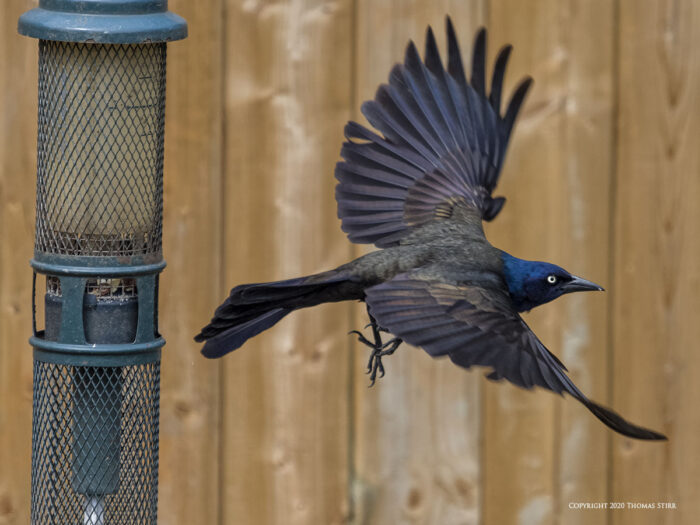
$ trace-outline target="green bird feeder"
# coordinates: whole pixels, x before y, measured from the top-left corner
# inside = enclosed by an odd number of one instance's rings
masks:
[[[31,521],[37,524],[137,524],[157,522],[157,500],[160,358],[164,340],[157,331],[158,278],[165,265],[162,255],[163,154],[166,65],[166,42],[187,37],[186,21],[167,11],[167,0],[40,0],[39,7],[20,16],[19,33],[39,39],[38,139],[35,253],[31,265],[34,271],[34,306],[39,282],[44,294],[44,327],[39,331],[35,309],[33,335],[34,372]]]

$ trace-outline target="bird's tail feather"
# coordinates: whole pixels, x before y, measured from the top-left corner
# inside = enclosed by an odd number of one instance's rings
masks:
[[[198,342],[206,342],[202,350],[204,356],[210,358],[220,357],[240,347],[250,338],[271,327],[293,310],[322,303],[347,299],[343,292],[342,285],[348,281],[348,275],[338,269],[310,276],[268,283],[245,284],[234,288],[227,299],[217,309],[211,321],[194,339]]]
[[[204,356],[208,358],[218,358],[240,347],[245,341],[254,336],[271,327],[293,310],[286,308],[275,308],[249,320],[233,326],[219,333],[206,341],[201,351]]]

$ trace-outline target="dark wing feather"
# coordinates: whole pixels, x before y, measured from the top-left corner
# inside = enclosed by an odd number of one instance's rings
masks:
[[[363,103],[362,111],[371,125],[379,131],[379,135],[352,121],[345,128],[346,141],[341,151],[342,161],[336,166],[338,214],[343,228],[353,242],[374,244],[383,247],[397,244],[409,229],[446,215],[445,208],[459,203],[476,208],[483,219],[490,220],[496,216],[505,202],[504,198],[491,195],[496,186],[513,124],[530,84],[530,79],[521,82],[502,116],[500,111],[502,87],[510,46],[506,46],[498,55],[492,76],[490,95],[486,90],[486,30],[480,30],[475,40],[470,81],[466,78],[454,29],[448,17],[447,22],[448,51],[447,70],[443,64],[432,29],[428,27],[424,60],[412,42],[408,45],[403,63],[392,68],[388,83],[379,87],[374,100]]]
[[[491,85],[491,92],[489,98],[490,104],[495,111],[500,114],[501,98],[503,82],[505,77],[505,69],[512,49],[512,45],[506,45],[500,50],[495,63]]]
[[[366,300],[371,313],[381,326],[410,344],[421,347],[432,356],[448,356],[457,365],[467,368],[475,365],[489,367],[493,370],[487,377],[494,380],[505,379],[521,387],[528,388],[539,386],[560,394],[568,393],[581,402],[610,428],[629,437],[652,440],[666,439],[663,435],[629,423],[616,413],[589,400],[574,384],[566,374],[566,368],[552,353],[548,351],[513,308],[506,292],[496,287],[473,284],[448,284],[416,278],[404,274],[366,290]]]

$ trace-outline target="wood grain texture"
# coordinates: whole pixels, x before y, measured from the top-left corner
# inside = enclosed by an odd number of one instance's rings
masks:
[[[700,356],[697,351],[700,326],[695,318],[700,307],[700,250],[698,198],[700,194],[700,151],[697,146],[700,124],[697,117],[700,100],[700,6],[693,1],[651,2],[642,10],[636,2],[624,1],[620,3],[619,66],[618,178],[615,202],[614,303],[614,376],[612,381],[615,404],[631,418],[667,433],[670,442],[653,446],[617,437],[613,439],[613,500],[628,502],[676,502],[678,510],[632,510],[614,514],[612,524],[696,524],[700,513],[700,457],[698,450],[700,387]]]
[[[350,247],[339,228],[335,210],[333,172],[350,106],[352,21],[351,1],[290,0],[280,2],[229,0],[226,4],[225,144],[224,273],[227,287],[246,282],[279,280],[335,267],[349,259]],[[223,523],[250,524],[337,524],[347,521],[350,510],[348,495],[349,422],[347,337],[349,305],[331,305],[295,313],[216,365],[224,367],[222,450]]]
[[[509,199],[504,211],[487,229],[491,241],[497,246],[525,259],[552,261],[583,277],[605,283],[607,278],[608,216],[612,150],[611,144],[613,89],[612,5],[608,2],[578,2],[493,0],[488,4],[493,56],[497,50],[496,43],[512,42],[514,49],[507,84],[511,86],[527,73],[536,79],[516,128],[498,192]],[[607,495],[606,429],[579,404],[570,399],[563,400],[543,391],[525,392],[513,386],[487,384],[483,418],[484,524],[519,523],[589,523],[590,516],[568,510],[568,501],[603,501]],[[594,399],[606,400],[606,298],[601,294],[571,295],[524,316],[543,342],[566,363],[575,382]]]
[[[161,385],[159,522],[169,524],[218,523],[220,509],[219,471],[220,407],[220,364],[204,360],[192,338],[206,319],[205,313],[219,300],[223,285],[221,277],[222,231],[222,104],[223,4],[220,0],[193,3],[183,0],[170,0],[169,8],[187,19],[189,28],[189,39],[168,45],[168,62],[164,182],[164,255],[168,265],[161,277],[160,296],[160,328],[167,342],[163,352]]]
[[[31,333],[31,269],[28,264],[33,252],[36,157],[37,69],[37,41],[17,35],[16,28],[18,16],[32,6],[33,2],[24,0],[7,0],[0,5],[0,466],[0,524],[9,525],[29,523],[32,396],[32,351],[27,341]]]
[[[477,524],[480,517],[480,471],[479,452],[480,422],[479,393],[480,377],[457,368],[446,360],[433,360],[422,350],[404,345],[393,356],[385,359],[386,374],[372,389],[364,372],[369,349],[359,344],[353,346],[354,361],[351,372],[354,389],[355,449],[353,493],[355,505],[354,524]],[[367,0],[358,2],[355,41],[357,74],[355,85],[354,118],[366,123],[359,113],[360,102],[373,97],[378,85],[387,81],[391,66],[402,60],[408,39],[413,39],[422,51],[426,25],[431,23],[444,54],[444,16],[449,12],[459,32],[463,52],[469,58],[474,31],[485,19],[484,2],[438,1],[434,2]],[[353,325],[359,329],[368,322],[364,306],[357,306]]]
[[[578,274],[610,288],[610,210],[613,181],[615,97],[615,5],[608,0],[578,0],[562,4],[560,14],[561,38],[568,57],[565,61],[562,135],[560,139],[564,157],[558,175],[564,182],[564,213],[560,219],[558,263]],[[579,403],[568,397],[560,404],[555,482],[555,514],[560,523],[585,525],[591,522],[592,515],[568,507],[571,501],[605,501],[609,493],[609,441],[613,433]],[[608,386],[610,350],[609,339],[609,316],[611,296],[597,293],[573,295],[565,298],[559,306],[563,315],[559,332],[551,345],[567,366],[574,381],[591,398],[609,406],[613,403]],[[599,512],[593,518],[601,521],[605,518]]]
[[[208,0],[201,2],[171,0],[169,7],[189,20],[190,39],[169,45],[166,138],[164,250],[168,266],[161,280],[161,330],[168,342],[163,354],[159,518],[163,524],[210,523],[245,525],[384,524],[695,524],[700,513],[699,339],[700,257],[700,153],[695,144],[700,133],[700,8],[693,0]],[[668,444],[644,443],[614,435],[575,401],[486,381],[478,371],[466,372],[407,346],[385,361],[387,375],[371,390],[364,369],[369,352],[345,333],[367,323],[363,305],[335,304],[298,312],[221,361],[203,361],[191,339],[234,284],[287,278],[335,267],[370,248],[351,246],[339,227],[333,195],[333,172],[348,117],[365,122],[358,110],[402,57],[409,38],[422,50],[426,24],[431,23],[444,50],[444,14],[452,14],[467,58],[477,26],[488,25],[490,61],[506,41],[515,45],[505,85],[508,92],[524,74],[536,79],[516,127],[498,193],[509,199],[502,213],[486,230],[492,243],[521,257],[551,261],[605,286],[608,293],[570,295],[527,315],[526,320],[554,353],[560,356],[583,391],[632,420],[669,434]],[[0,525],[29,522],[31,399],[30,299],[36,164],[36,41],[16,35],[17,18],[37,1],[9,0],[0,3],[0,354]],[[677,510],[570,510],[569,502],[676,502]]]

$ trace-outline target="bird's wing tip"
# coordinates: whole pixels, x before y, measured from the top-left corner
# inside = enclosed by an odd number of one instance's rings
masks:
[[[666,435],[647,429],[643,429],[648,433],[648,437],[639,438],[642,439],[653,441],[669,441],[669,439]]]

